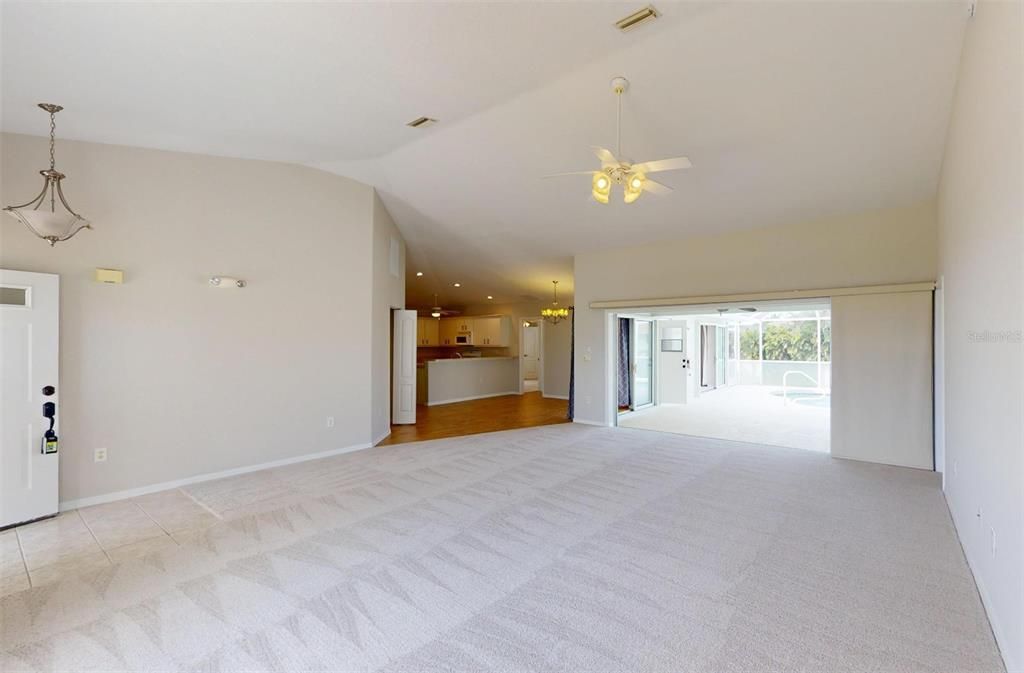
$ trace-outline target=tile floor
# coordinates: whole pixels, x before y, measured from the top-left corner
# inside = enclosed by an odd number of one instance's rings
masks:
[[[784,403],[777,387],[741,385],[721,388],[703,394],[688,404],[668,404],[621,415],[619,419],[619,426],[704,437],[803,449],[828,453],[830,448],[830,409],[794,402]]]
[[[65,512],[54,518],[0,532],[0,596],[53,582],[71,573],[79,573],[101,568],[123,561],[141,557],[160,549],[178,545],[175,537],[206,528],[218,522],[221,518],[181,489],[174,489],[132,499]]]

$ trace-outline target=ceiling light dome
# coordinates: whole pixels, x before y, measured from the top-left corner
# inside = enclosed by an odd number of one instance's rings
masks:
[[[3,210],[26,226],[36,236],[49,242],[52,248],[56,242],[68,240],[84,228],[92,228],[90,222],[74,211],[68,203],[63,193],[61,182],[66,176],[55,169],[55,115],[64,108],[56,104],[41,103],[37,105],[50,114],[50,163],[49,168],[39,172],[44,178],[43,190],[29,202],[15,206],[6,206]],[[58,209],[58,200],[62,207]]]

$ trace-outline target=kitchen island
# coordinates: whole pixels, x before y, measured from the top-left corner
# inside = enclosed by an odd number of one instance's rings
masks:
[[[430,360],[426,362],[426,404],[430,406],[509,394],[519,394],[519,374],[517,357],[467,357]]]

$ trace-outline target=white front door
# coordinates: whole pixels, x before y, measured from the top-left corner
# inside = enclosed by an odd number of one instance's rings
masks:
[[[393,315],[393,381],[392,424],[416,424],[417,348],[417,312],[413,310],[394,310]]]
[[[59,437],[58,419],[60,415],[58,372],[59,279],[57,275],[0,270],[0,415],[0,528],[57,514],[58,508],[59,443],[44,445],[44,438],[51,421],[44,417],[44,404],[53,403],[55,409],[54,432]]]
[[[535,380],[538,378],[539,360],[539,326],[532,325],[523,328],[523,380]]]

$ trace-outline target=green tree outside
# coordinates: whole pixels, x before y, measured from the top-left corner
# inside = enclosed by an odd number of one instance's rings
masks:
[[[818,361],[818,344],[817,323],[813,321],[787,321],[785,322],[767,322],[763,324],[763,353],[765,361]],[[740,332],[740,348],[741,358],[745,360],[760,360],[757,326],[742,326]],[[830,361],[831,341],[831,322],[825,319],[821,324],[821,361]]]

